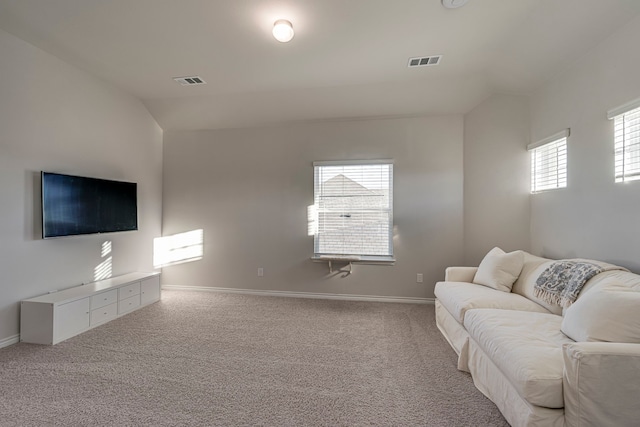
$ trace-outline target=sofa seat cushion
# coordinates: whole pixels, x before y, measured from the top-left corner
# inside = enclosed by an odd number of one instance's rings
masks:
[[[452,316],[463,325],[465,313],[469,310],[479,308],[495,308],[544,313],[549,313],[546,309],[522,296],[514,293],[503,292],[477,284],[462,282],[437,282],[434,293],[436,297]]]
[[[555,314],[489,309],[486,310],[472,310],[466,313],[464,325],[470,336],[505,376],[518,392],[522,398],[531,404],[549,408],[564,408],[563,389],[563,363],[562,344],[574,342],[560,331],[562,317]]]

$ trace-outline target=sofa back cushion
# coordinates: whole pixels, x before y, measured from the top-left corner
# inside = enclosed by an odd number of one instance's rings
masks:
[[[633,289],[637,289],[640,293],[640,276],[629,272],[625,270],[610,270],[601,273],[595,276],[586,283],[578,296],[578,299],[585,295],[592,290],[603,288],[606,288],[612,285],[623,285]],[[604,266],[612,266],[611,264],[599,263]]]
[[[607,275],[589,288],[582,292],[576,302],[566,309],[561,328],[562,332],[575,341],[598,341],[628,343],[640,343],[640,276],[629,272],[617,271],[602,274]]]
[[[512,292],[521,295],[542,306],[552,313],[558,315],[562,315],[562,308],[558,305],[550,304],[535,296],[534,286],[541,273],[556,260],[553,260],[536,256],[523,251],[524,262],[522,270],[518,278],[513,285]]]

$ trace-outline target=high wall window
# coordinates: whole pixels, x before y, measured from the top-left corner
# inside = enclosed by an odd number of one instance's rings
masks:
[[[640,105],[640,100],[636,102],[609,112],[609,119],[614,119],[615,170],[615,182],[624,182],[640,179]]]
[[[569,135],[568,129],[557,134],[528,146],[531,158],[531,192],[534,193],[549,190],[563,188],[567,186],[567,139]]]
[[[388,160],[374,161],[326,162],[314,162],[314,204],[309,212],[310,233],[314,235],[315,255],[352,255],[366,257],[392,258],[393,254],[393,163]]]

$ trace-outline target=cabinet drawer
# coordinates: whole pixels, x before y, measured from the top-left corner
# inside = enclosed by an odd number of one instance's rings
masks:
[[[137,282],[132,284],[124,286],[118,289],[118,300],[121,301],[134,295],[139,295],[140,293],[140,282]]]
[[[120,301],[118,303],[118,314],[123,314],[132,311],[140,306],[140,295],[138,294]]]
[[[113,288],[113,290],[105,292],[95,295],[91,297],[91,308],[92,310],[106,306],[117,302],[118,298],[117,290]]]
[[[118,304],[114,303],[97,309],[92,310],[90,316],[90,323],[92,327],[111,320],[117,318]]]

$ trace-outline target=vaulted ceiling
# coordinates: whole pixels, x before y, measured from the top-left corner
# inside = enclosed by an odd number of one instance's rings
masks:
[[[465,113],[494,92],[528,94],[640,13],[640,0],[471,0],[460,9],[445,9],[439,0],[23,0],[0,0],[0,27],[58,57],[101,78],[141,99],[164,130],[210,129],[341,118]],[[274,20],[283,18],[293,22],[296,37],[289,43],[279,43],[270,35]],[[444,55],[439,66],[407,68],[410,56]],[[171,78],[192,75],[201,76],[208,84],[197,86],[181,86]]]

